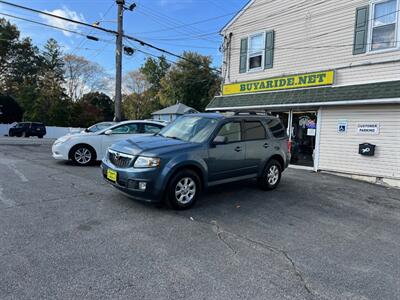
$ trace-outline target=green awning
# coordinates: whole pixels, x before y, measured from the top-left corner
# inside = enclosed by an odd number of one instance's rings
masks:
[[[386,82],[347,86],[335,87],[324,87],[282,91],[277,92],[259,93],[219,96],[215,97],[207,106],[206,110],[218,110],[248,107],[255,107],[259,106],[264,108],[273,107],[285,106],[310,105],[329,105],[330,102],[351,101],[373,100],[384,99],[400,99],[400,81],[394,81],[390,82]]]

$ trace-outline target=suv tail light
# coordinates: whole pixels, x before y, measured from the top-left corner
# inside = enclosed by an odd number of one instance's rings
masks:
[[[291,139],[290,141],[289,139],[287,143],[288,152],[291,153],[292,143]]]

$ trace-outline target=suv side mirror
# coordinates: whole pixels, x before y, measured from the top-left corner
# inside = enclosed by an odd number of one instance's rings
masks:
[[[106,135],[112,135],[112,130],[107,130],[103,133]]]
[[[213,141],[213,144],[216,145],[226,144],[228,141],[227,137],[225,136],[216,136]]]

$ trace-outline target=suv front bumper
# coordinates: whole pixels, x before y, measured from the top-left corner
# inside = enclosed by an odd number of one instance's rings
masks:
[[[145,168],[141,169],[129,168],[118,168],[111,164],[107,159],[103,159],[101,165],[102,173],[104,180],[128,196],[141,201],[150,202],[161,202],[163,193],[162,186],[161,173],[159,168]],[[107,170],[110,169],[118,173],[116,181],[112,181],[107,178]],[[139,189],[139,183],[145,183],[146,187],[145,189]]]

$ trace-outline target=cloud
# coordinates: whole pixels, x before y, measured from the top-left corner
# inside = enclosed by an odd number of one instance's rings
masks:
[[[49,13],[66,18],[68,18],[77,21],[85,22],[85,19],[83,15],[72,10],[70,10],[66,7],[64,6],[60,9],[56,9],[52,11],[45,11],[45,12]],[[42,18],[50,25],[59,27],[64,28],[70,30],[77,30],[79,26],[78,24],[73,23],[49,16],[43,15],[41,15],[41,19]],[[71,36],[71,33],[67,31],[63,31],[63,34],[67,36]]]

